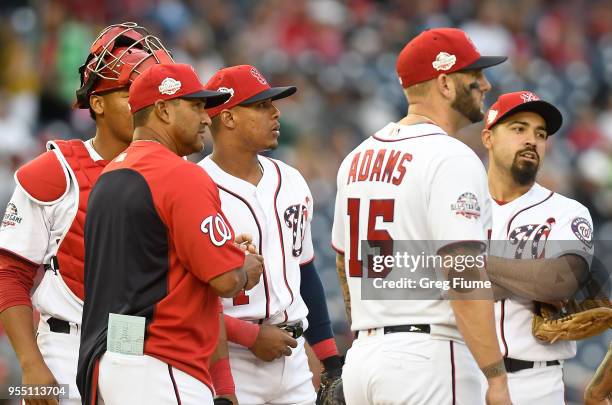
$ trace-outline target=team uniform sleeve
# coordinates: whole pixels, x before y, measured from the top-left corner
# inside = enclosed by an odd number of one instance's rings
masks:
[[[21,305],[32,306],[30,295],[37,269],[43,260],[49,244],[50,223],[46,218],[45,212],[53,207],[43,207],[35,203],[25,194],[21,188],[17,187],[14,192],[11,199],[6,208],[0,228],[0,312],[14,306]]]
[[[44,207],[34,202],[25,194],[21,188],[17,187],[14,192],[7,206],[0,228],[0,249],[7,251],[17,257],[29,262],[40,265],[43,261],[49,245],[51,223],[46,214],[47,209],[52,211],[53,207]]]
[[[18,258],[6,251],[0,250],[0,313],[9,308],[20,305],[32,307],[30,292],[33,286],[38,265]]]
[[[234,243],[234,233],[229,222],[221,210],[221,204],[217,187],[203,169],[193,164],[186,164],[180,166],[172,172],[172,179],[178,179],[182,181],[173,181],[170,192],[167,210],[169,217],[169,231],[177,253],[178,257],[197,278],[206,282],[224,273],[240,267],[244,264],[245,255]]]
[[[337,190],[335,204],[334,217],[332,229],[332,247],[337,253],[344,254],[345,250],[345,215],[347,215],[345,205],[345,199],[343,196],[343,187],[341,186],[340,179],[345,177],[342,174],[343,170],[342,165],[338,173],[337,186]]]
[[[566,212],[559,222],[552,224],[552,228],[546,246],[546,257],[557,257],[568,254],[574,254],[583,257],[589,266],[591,265],[594,253],[593,223],[588,208],[581,206],[577,209]]]
[[[451,156],[442,160],[438,164],[431,168],[431,176],[427,179],[430,185],[427,206],[428,223],[431,225],[430,232],[433,240],[440,241],[438,248],[455,242],[466,241],[486,241],[485,231],[490,225],[490,203],[488,197],[487,180],[484,168],[476,156]]]

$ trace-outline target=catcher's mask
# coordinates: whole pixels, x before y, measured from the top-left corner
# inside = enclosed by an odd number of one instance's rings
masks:
[[[132,22],[126,22],[120,24],[110,25],[101,32],[90,48],[90,53],[85,62],[79,69],[81,86],[76,92],[76,99],[75,107],[84,109],[89,107],[89,96],[112,90],[129,87],[132,81],[149,66],[160,63],[174,63],[171,55],[158,38],[150,34],[147,29]]]

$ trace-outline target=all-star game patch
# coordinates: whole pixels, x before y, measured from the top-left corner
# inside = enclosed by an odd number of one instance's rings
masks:
[[[455,212],[456,215],[461,215],[469,219],[479,218],[481,214],[481,209],[477,197],[472,192],[466,192],[461,194],[455,204],[451,204],[451,210]]]
[[[12,227],[22,222],[22,218],[18,214],[18,210],[15,204],[11,202],[9,202],[5,213],[3,219],[1,228]]]
[[[592,238],[593,234],[592,228],[588,220],[582,217],[577,217],[573,219],[571,224],[571,228],[576,237],[581,241],[590,249],[592,248],[593,244]]]

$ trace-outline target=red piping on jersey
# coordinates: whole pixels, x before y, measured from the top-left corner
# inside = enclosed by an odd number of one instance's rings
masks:
[[[516,217],[523,212],[534,207],[543,203],[549,199],[555,194],[551,191],[549,195],[544,199],[530,206],[524,208],[520,210],[515,214],[513,216],[508,223],[507,228],[507,237],[510,231],[511,224]]]
[[[505,299],[501,301],[500,331],[501,338],[504,348],[504,355],[505,359],[509,353],[508,345],[506,340],[504,327],[505,313]],[[530,206],[524,208],[515,213],[509,221],[507,227],[507,237],[510,231],[511,225],[515,218],[520,214],[525,211],[543,203],[549,199],[555,194],[551,191],[549,195],[544,199]]]
[[[508,347],[507,342],[505,336],[505,330],[504,326],[505,326],[504,322],[505,318],[505,299],[504,299],[502,300],[501,301],[501,306],[500,327],[500,335],[504,348],[504,352],[503,356],[505,359],[508,355]]]
[[[454,348],[453,341],[450,341],[450,352],[451,362],[452,384],[452,405],[456,405],[456,375],[455,377],[456,372],[455,365],[454,352]]]
[[[92,375],[91,386],[91,397],[90,404],[93,405],[97,405],[98,403],[98,387],[99,371],[99,367],[100,359],[96,359],[95,362],[93,371]]]
[[[179,391],[173,373],[172,366],[168,364],[168,370],[172,383],[176,399],[177,399],[177,404],[180,405],[182,404]]]
[[[390,139],[384,139],[380,138],[375,135],[371,136],[375,139],[382,142],[396,142],[410,139],[414,139],[422,137],[437,135],[448,135],[444,133],[430,133],[432,134],[427,134],[416,136],[402,138],[389,140]]]
[[[281,246],[281,250],[283,258],[283,273],[284,279],[286,286],[290,293],[291,301],[290,306],[294,300],[294,295],[289,285],[287,280],[286,269],[286,262],[284,244],[283,236],[280,219],[278,215],[277,200],[280,190],[282,183],[282,179],[279,166],[271,159],[267,159],[273,163],[276,169],[278,176],[278,185],[274,197],[275,217],[276,217],[279,235]],[[287,318],[286,310],[285,312],[285,318]]]
[[[233,196],[244,203],[250,211],[252,216],[256,223],[258,231],[259,237],[259,242],[258,253],[263,256],[262,251],[263,240],[261,228],[260,224],[256,215],[253,209],[249,203],[244,198],[237,194],[225,188],[219,184],[216,185],[221,190]],[[268,319],[270,311],[269,304],[270,301],[268,284],[266,274],[265,266],[263,266],[263,276],[264,288],[266,299],[266,303],[265,318],[263,319]]]

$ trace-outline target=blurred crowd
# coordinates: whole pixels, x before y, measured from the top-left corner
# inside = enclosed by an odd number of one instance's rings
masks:
[[[16,168],[42,151],[47,140],[57,138],[88,138],[94,135],[94,124],[86,110],[73,110],[74,92],[79,86],[78,69],[98,31],[112,22],[135,21],[153,31],[172,52],[176,61],[192,64],[205,81],[220,67],[237,64],[255,64],[275,85],[296,85],[299,93],[276,104],[281,110],[281,146],[270,154],[299,168],[308,181],[316,201],[313,228],[318,268],[322,275],[336,332],[349,341],[342,300],[336,278],[330,240],[337,167],[348,151],[387,122],[401,119],[407,108],[395,71],[396,55],[408,40],[427,27],[454,26],[466,30],[483,54],[509,56],[509,61],[486,72],[494,87],[487,97],[487,107],[500,93],[528,89],[559,107],[565,116],[562,130],[549,141],[549,151],[538,181],[545,186],[580,201],[591,210],[597,239],[612,240],[612,3],[608,0],[387,0],[111,0],[87,2],[76,0],[1,0],[0,5],[0,204],[4,206],[14,189],[13,174]],[[566,365],[565,380],[568,386],[568,399],[576,401],[603,354],[611,333],[582,343],[577,358]],[[16,366],[6,342],[0,344],[0,385],[14,378]],[[463,129],[462,138],[486,161],[480,141],[481,123]]]

